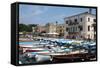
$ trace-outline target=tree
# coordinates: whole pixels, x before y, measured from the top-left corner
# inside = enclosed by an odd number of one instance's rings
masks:
[[[19,32],[23,32],[24,31],[28,32],[32,32],[32,27],[36,27],[38,25],[34,24],[28,24],[30,25],[23,24],[19,24]]]
[[[19,32],[27,31],[27,26],[24,24],[19,24]]]
[[[29,24],[28,27],[28,31],[31,32],[32,31],[32,27],[36,27],[38,25],[36,24]]]

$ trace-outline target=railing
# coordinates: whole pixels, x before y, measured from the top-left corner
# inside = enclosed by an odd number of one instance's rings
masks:
[[[68,23],[68,25],[76,25],[80,23],[78,22],[72,22]]]

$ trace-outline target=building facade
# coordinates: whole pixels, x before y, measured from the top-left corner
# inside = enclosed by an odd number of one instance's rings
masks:
[[[47,23],[46,26],[46,32],[48,37],[58,37],[57,28],[57,24],[55,23]]]
[[[46,31],[46,30],[45,26],[38,25],[37,28],[37,32],[41,33]]]
[[[46,33],[56,33],[56,24],[52,23],[47,23],[46,26]]]
[[[86,39],[94,39],[95,37],[96,32],[95,32],[93,24],[96,24],[96,16],[93,14],[86,12],[84,13],[82,13],[75,15],[67,17],[64,18],[65,22],[65,28],[64,37],[67,38],[74,38],[81,39],[79,38]]]
[[[64,24],[57,24],[56,28],[56,32],[60,35],[59,36],[63,37],[64,35]]]

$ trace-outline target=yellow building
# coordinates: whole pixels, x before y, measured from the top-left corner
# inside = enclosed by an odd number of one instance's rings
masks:
[[[57,37],[58,35],[57,30],[56,23],[47,23],[46,26],[46,32],[49,37]]]
[[[46,24],[46,33],[50,33],[56,35],[56,37],[63,37],[64,35],[64,24],[53,23],[50,23]]]
[[[60,37],[64,36],[64,24],[57,24],[56,28],[56,32],[60,35],[58,36],[62,36]]]

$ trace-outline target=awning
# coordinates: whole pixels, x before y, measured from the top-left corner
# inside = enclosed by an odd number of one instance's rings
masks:
[[[53,35],[51,34],[58,35],[60,34],[58,33],[54,33],[56,32],[52,33],[47,33],[45,34],[50,34]]]

